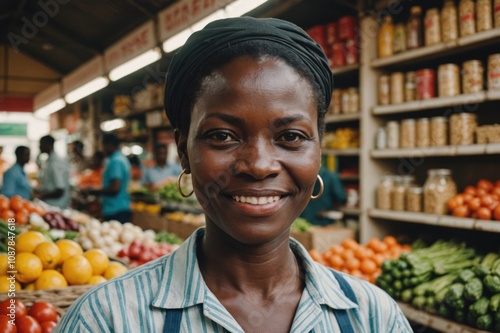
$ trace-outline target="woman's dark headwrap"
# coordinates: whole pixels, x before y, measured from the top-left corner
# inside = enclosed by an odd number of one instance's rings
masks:
[[[256,40],[272,43],[283,48],[288,52],[293,52],[299,57],[311,72],[325,99],[323,106],[328,107],[333,87],[333,76],[326,57],[320,46],[309,37],[305,31],[292,23],[282,20],[270,18],[266,19],[259,19],[248,17],[239,17],[214,21],[201,30],[192,34],[184,45],[173,58],[166,77],[165,104],[167,115],[173,127],[179,129],[183,109],[182,104],[191,102],[181,98],[183,92],[192,82],[192,73],[220,51],[242,42]]]

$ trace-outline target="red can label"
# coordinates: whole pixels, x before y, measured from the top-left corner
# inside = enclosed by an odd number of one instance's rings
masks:
[[[435,71],[431,69],[425,69],[417,71],[417,85],[416,90],[418,99],[421,100],[433,98],[436,96],[435,77]]]
[[[339,42],[332,44],[330,58],[332,67],[341,67],[346,65],[346,61],[344,49],[343,44]]]
[[[335,22],[331,22],[326,25],[326,41],[327,45],[331,45],[338,41],[338,35],[337,37],[338,31],[337,23]]]
[[[355,28],[357,24],[357,18],[354,16],[343,16],[338,20],[339,39],[342,40],[354,39],[355,37],[356,31],[355,33]]]
[[[345,46],[345,61],[347,65],[354,65],[359,63],[359,47],[357,42],[353,39],[351,39],[346,41]]]
[[[307,32],[311,38],[319,44],[325,51],[326,47],[326,28],[325,26],[317,25],[307,30]]]

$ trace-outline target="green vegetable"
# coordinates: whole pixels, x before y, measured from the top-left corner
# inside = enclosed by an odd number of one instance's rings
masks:
[[[403,285],[402,281],[398,280],[396,280],[393,284],[394,289],[398,291],[404,290],[403,289]]]
[[[308,231],[311,227],[312,226],[306,219],[299,217],[295,219],[291,226],[291,229],[300,232],[304,232]]]
[[[464,290],[465,288],[463,284],[459,283],[454,283],[447,292],[444,300],[449,306],[454,308],[457,309],[463,308],[462,303],[465,303],[463,299]]]
[[[401,295],[401,299],[402,301],[407,303],[410,302],[413,296],[413,293],[411,289],[405,289],[402,293]]]
[[[491,272],[492,274],[496,274],[495,275],[500,277],[500,258],[495,261],[496,262],[492,265]]]
[[[381,268],[383,273],[387,273],[391,271],[393,267],[395,260],[386,260],[382,263]]]
[[[496,253],[488,253],[483,259],[481,262],[481,265],[485,266],[486,268],[491,269],[498,261],[500,256]]]
[[[471,305],[470,304],[469,311],[474,315],[477,317],[484,315],[488,312],[489,306],[489,299],[486,297],[481,297],[481,298]]]
[[[490,269],[482,264],[481,264],[472,268],[472,269],[476,276],[481,277],[483,277],[490,274]]]
[[[459,309],[455,311],[454,316],[455,321],[461,323],[465,322],[466,316],[465,310]]]
[[[181,244],[183,241],[177,235],[165,231],[161,231],[156,233],[155,240],[158,243],[177,244]]]
[[[491,315],[490,314],[486,314],[477,318],[476,325],[479,329],[486,330],[490,330],[493,326],[493,319]]]
[[[500,277],[495,275],[488,275],[483,279],[484,284],[489,291],[493,293],[497,293],[500,292]]]
[[[500,308],[500,293],[498,293],[494,295],[490,298],[490,308],[492,312],[497,312]]]
[[[483,285],[480,279],[478,278],[472,278],[472,279],[468,281],[465,285],[465,289],[464,296],[467,300],[474,301],[476,301],[482,296],[483,292]]]
[[[412,301],[412,306],[418,309],[423,309],[426,303],[426,297],[422,296],[416,296]]]
[[[451,316],[452,312],[449,307],[448,308],[445,304],[441,304],[438,306],[437,313],[438,315],[444,317],[444,318],[448,318]]]
[[[468,282],[471,279],[475,277],[475,273],[470,269],[466,269],[462,271],[461,271],[457,279],[457,282],[464,283],[464,284]]]

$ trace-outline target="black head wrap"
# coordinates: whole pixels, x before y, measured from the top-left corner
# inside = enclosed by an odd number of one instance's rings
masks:
[[[270,18],[264,19],[259,19],[248,17],[240,17],[214,21],[201,30],[192,34],[184,45],[173,58],[166,77],[165,104],[167,115],[173,127],[178,129],[182,117],[181,113],[183,109],[182,104],[191,102],[180,97],[185,89],[191,84],[192,73],[218,52],[242,42],[256,40],[277,44],[296,54],[303,62],[311,72],[325,99],[323,105],[328,108],[333,87],[333,76],[326,57],[320,46],[308,36],[305,31],[292,23],[282,20]]]

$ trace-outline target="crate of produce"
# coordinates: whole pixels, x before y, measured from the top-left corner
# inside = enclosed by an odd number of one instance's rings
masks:
[[[346,238],[355,238],[356,230],[352,228],[348,228],[339,226],[330,226],[320,227],[314,226],[316,227],[311,227],[306,231],[300,232],[293,230],[291,231],[290,235],[304,246],[308,250],[316,250],[320,252],[323,252],[329,249],[332,245],[339,244]]]
[[[144,230],[150,229],[156,231],[168,231],[168,220],[163,217],[163,216],[146,212],[142,212],[134,211],[133,214],[132,223],[140,227]]]
[[[186,239],[197,229],[201,227],[205,226],[205,218],[203,214],[192,214],[180,212],[175,212],[166,214],[166,218],[168,221],[168,232],[172,233],[176,235],[182,239]]]

